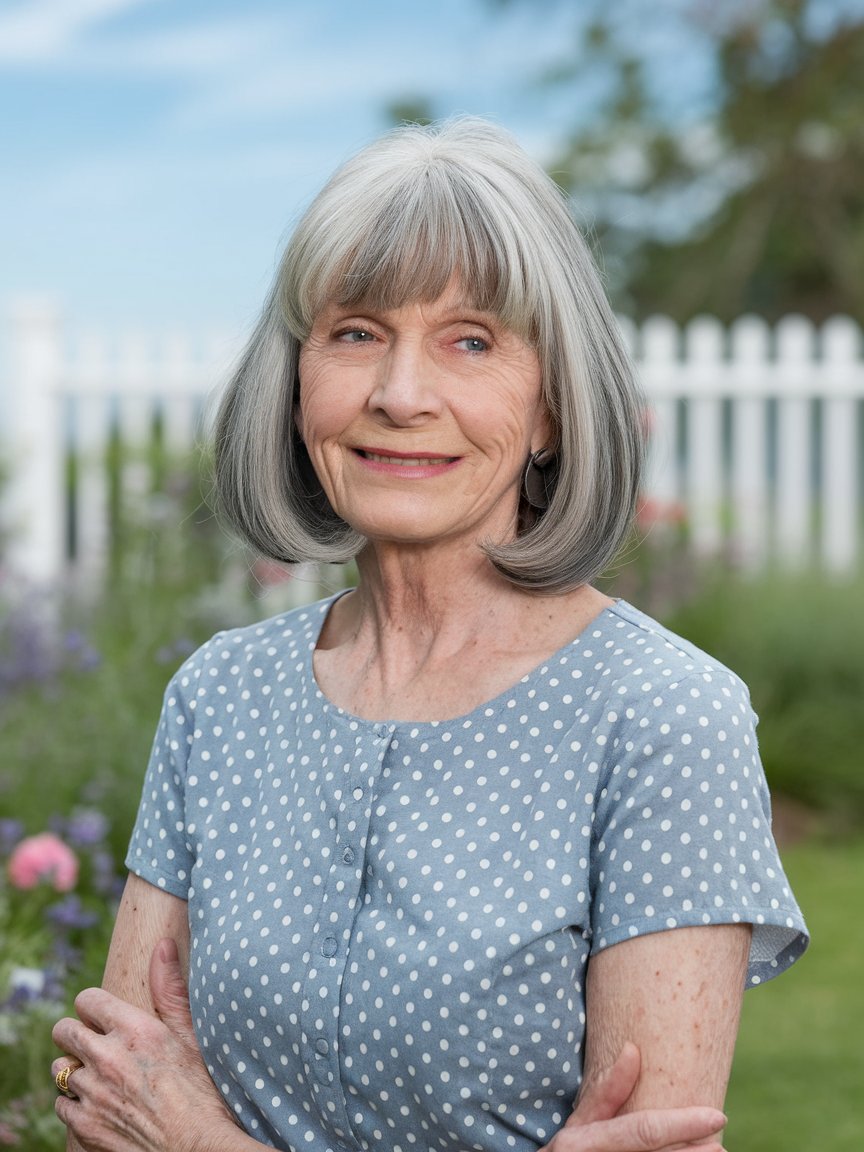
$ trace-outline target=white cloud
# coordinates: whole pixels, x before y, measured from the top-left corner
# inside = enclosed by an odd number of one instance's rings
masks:
[[[285,32],[283,20],[259,17],[198,24],[165,29],[153,34],[138,34],[112,46],[110,55],[104,53],[103,66],[119,70],[153,74],[194,75],[215,75],[222,69],[235,65],[241,60],[252,63],[262,54],[272,49],[272,44]]]
[[[192,89],[175,109],[172,126],[185,130],[215,124],[263,123],[272,118],[350,119],[358,100],[381,109],[393,97],[429,93],[440,111],[458,110],[466,98],[480,114],[499,101],[502,75],[524,76],[532,60],[541,61],[549,50],[542,36],[535,36],[528,51],[519,21],[484,22],[487,15],[482,6],[447,4],[448,16],[459,23],[449,36],[438,35],[434,11],[419,10],[410,23],[397,23],[384,29],[374,21],[358,21],[347,30],[334,19],[334,1],[325,1],[309,9],[286,8],[284,19],[257,52],[235,52],[230,66]],[[482,51],[477,50],[477,37],[483,34]]]
[[[30,0],[0,14],[0,62],[22,63],[27,62],[55,61],[67,52],[81,33],[117,15],[145,4],[151,4],[154,0]]]

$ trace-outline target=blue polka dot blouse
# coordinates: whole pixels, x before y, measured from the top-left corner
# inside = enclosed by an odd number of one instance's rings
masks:
[[[313,679],[312,654],[331,599],[257,625],[216,635],[184,664],[168,687],[127,863],[137,875],[188,902],[191,934],[190,993],[196,1032],[209,1071],[246,1132],[281,1150],[536,1150],[565,1122],[580,1083],[585,1022],[584,974],[590,954],[627,938],[677,926],[743,922],[754,924],[749,981],[757,984],[789,966],[806,945],[806,930],[776,854],[747,690],[731,672],[622,601],[604,611],[585,632],[501,695],[456,720],[374,724],[328,703]]]

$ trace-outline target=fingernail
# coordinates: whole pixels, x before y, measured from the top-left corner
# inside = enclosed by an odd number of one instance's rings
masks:
[[[166,938],[159,941],[157,945],[157,954],[159,959],[164,963],[170,963],[178,960],[179,956],[176,943],[173,939]]]

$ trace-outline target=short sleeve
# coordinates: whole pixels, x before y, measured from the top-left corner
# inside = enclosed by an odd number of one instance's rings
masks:
[[[129,870],[155,886],[183,899],[187,899],[193,862],[191,847],[186,835],[185,794],[187,762],[193,734],[193,726],[183,700],[179,672],[167,688],[144,782],[140,804],[125,863]]]
[[[721,667],[689,674],[676,683],[654,687],[607,717],[605,775],[598,792],[592,841],[592,952],[639,935],[681,926],[744,923],[754,925],[747,982],[756,985],[787,968],[807,947],[806,928],[782,868],[771,831],[769,797],[757,746],[754,717],[746,687],[729,671]]]

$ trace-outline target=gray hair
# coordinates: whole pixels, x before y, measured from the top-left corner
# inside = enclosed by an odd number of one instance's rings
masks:
[[[504,577],[524,589],[561,592],[593,579],[608,566],[630,529],[639,489],[642,460],[642,400],[624,344],[587,246],[573,220],[563,193],[506,132],[481,120],[462,118],[427,127],[403,126],[370,145],[339,169],[311,204],[290,239],[265,308],[222,402],[217,422],[216,487],[221,510],[254,548],[274,560],[343,562],[358,554],[366,540],[336,515],[317,480],[292,416],[299,397],[298,355],[317,315],[328,302],[388,309],[437,299],[454,279],[475,308],[491,313],[536,349],[541,367],[543,397],[555,428],[556,476],[547,509],[538,515],[523,501],[519,531],[513,542],[484,544],[489,560]]]

